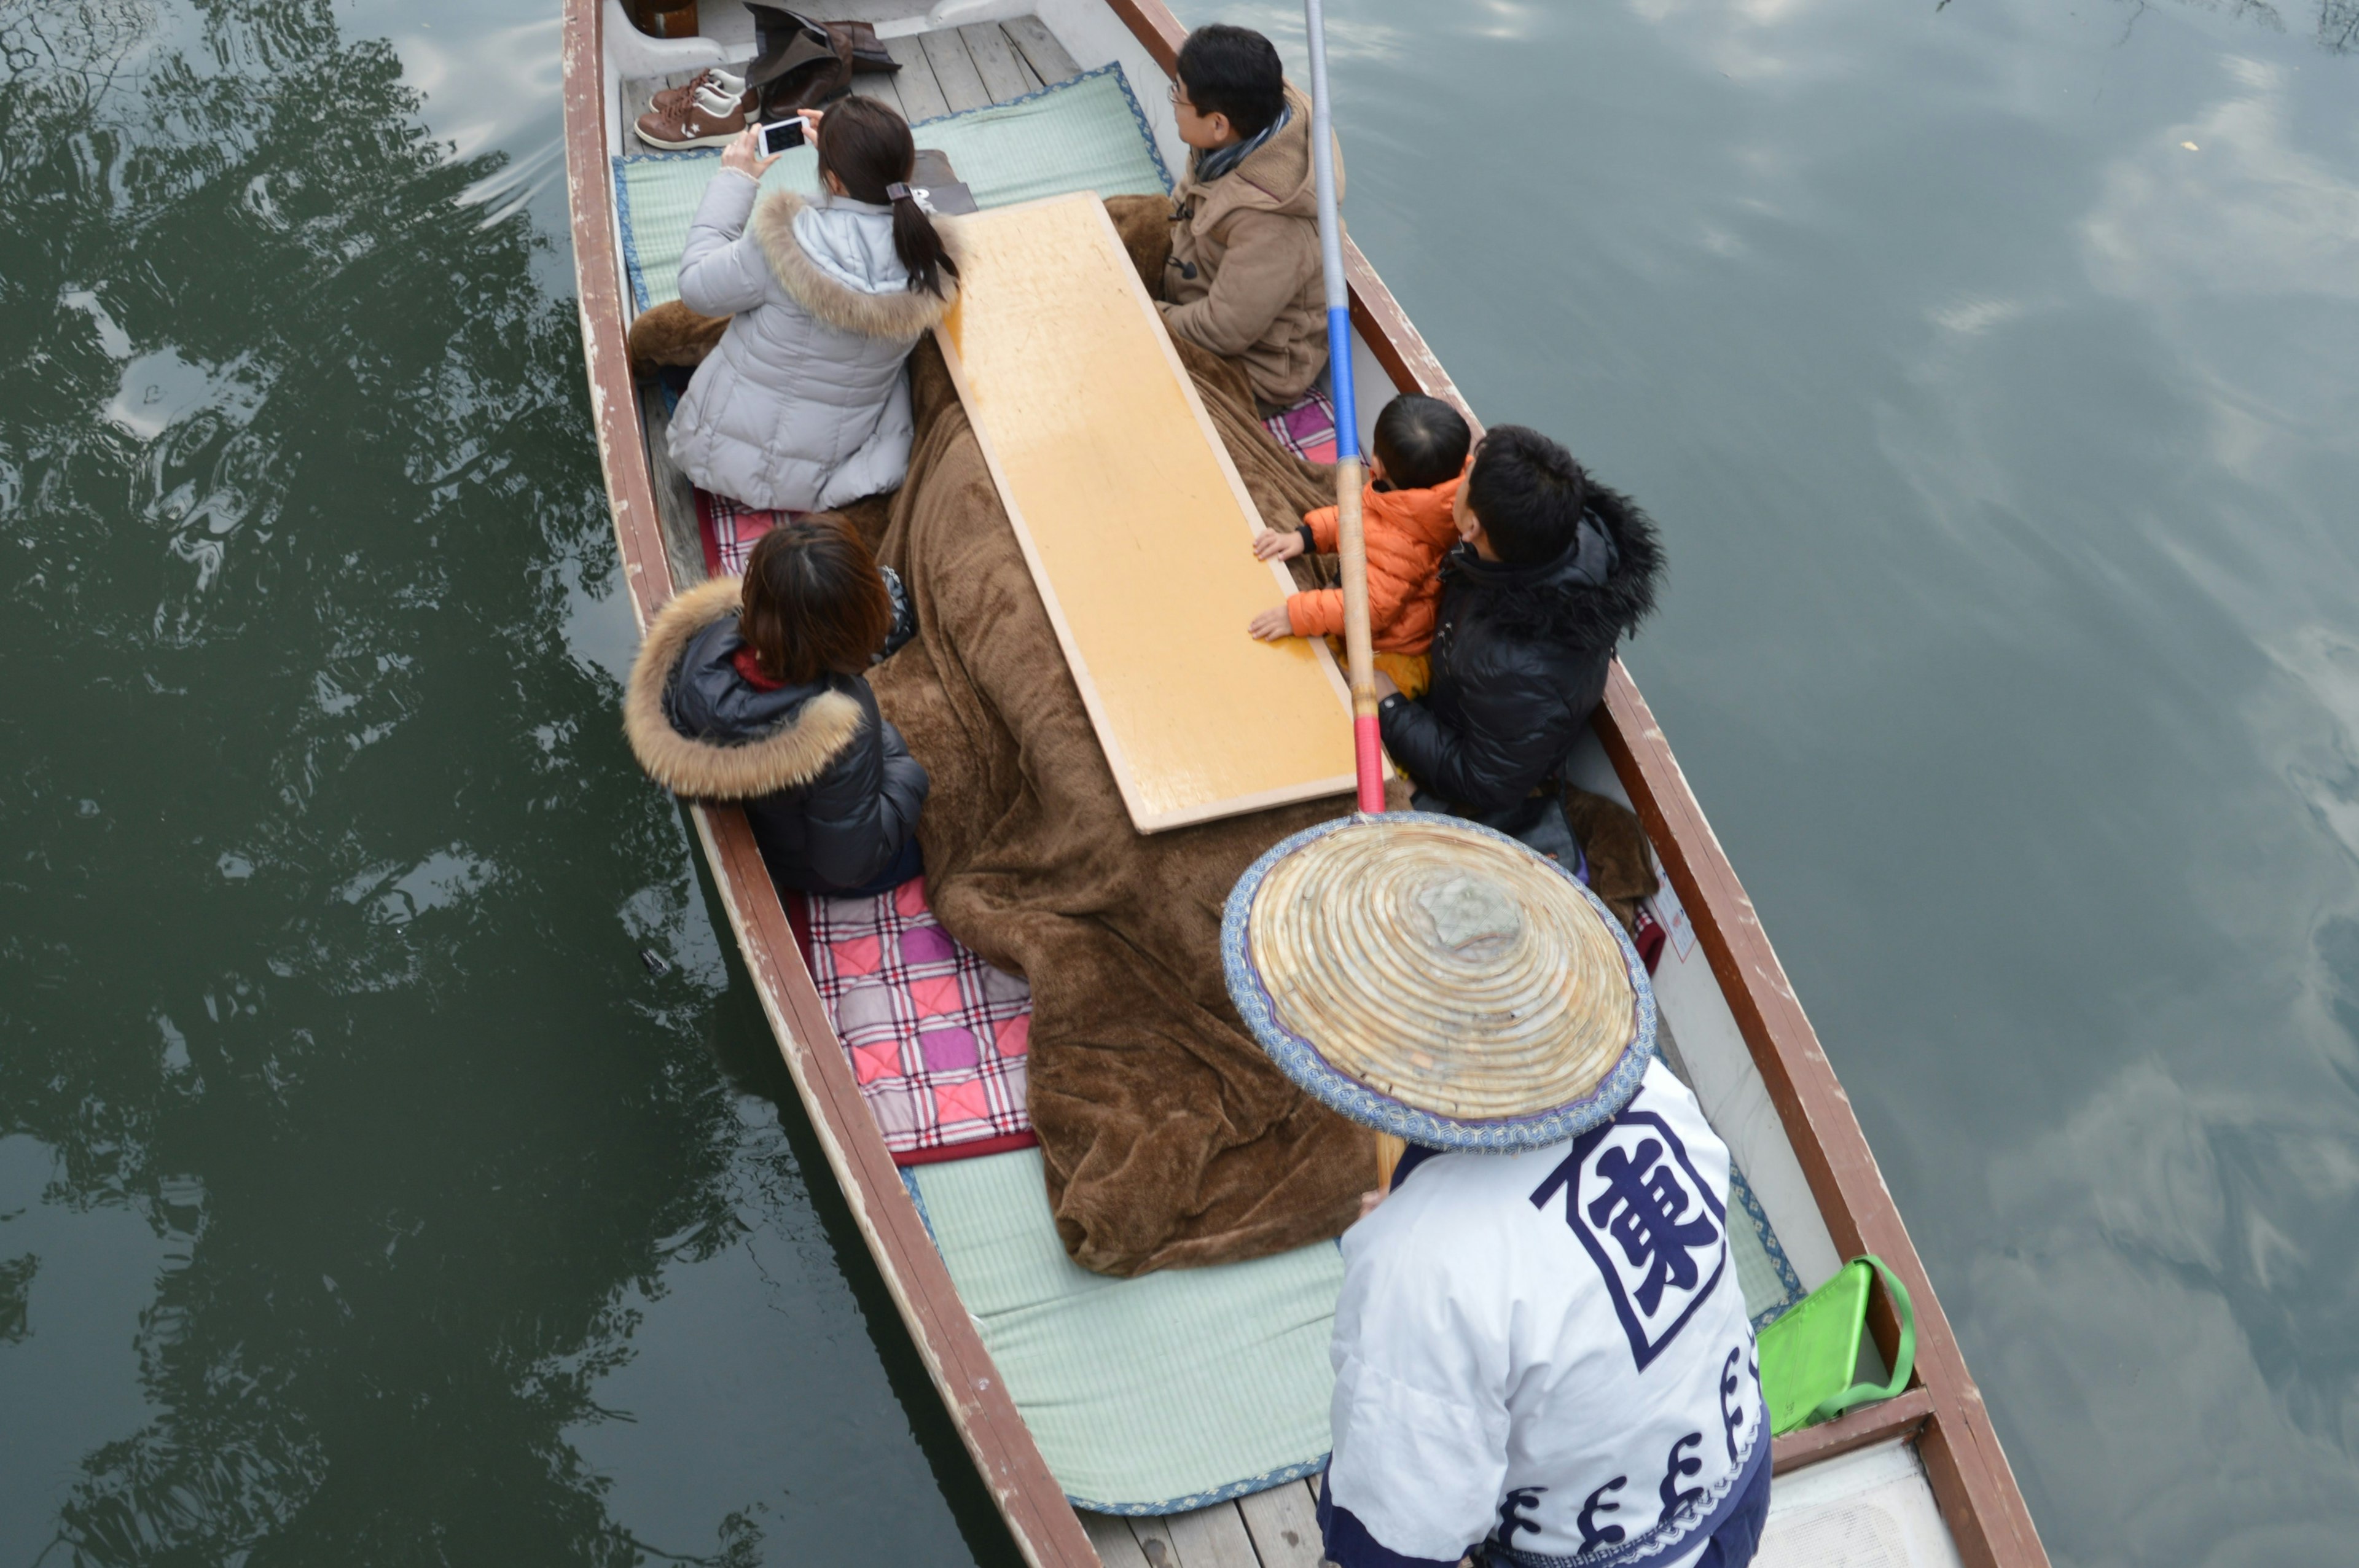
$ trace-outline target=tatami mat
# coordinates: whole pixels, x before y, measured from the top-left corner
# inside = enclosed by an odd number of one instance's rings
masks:
[[[919,146],[941,151],[981,207],[1001,206],[1080,189],[1105,195],[1165,193],[1171,184],[1145,118],[1118,64],[1111,64],[1015,101],[922,123],[915,128]],[[625,264],[638,310],[678,297],[676,276],[690,219],[719,164],[718,149],[704,152],[620,157],[614,160]],[[764,188],[811,190],[817,186],[816,154],[807,147],[788,152],[763,178]]]
[[[1101,1513],[1172,1513],[1238,1497],[1321,1468],[1329,1449],[1330,1332],[1343,1273],[1339,1249],[1331,1241],[1249,1262],[1114,1279],[1082,1270],[1064,1254],[1048,1206],[1040,1154],[1032,1149],[906,1171],[955,1284],[1051,1470],[1077,1505]]]
[[[1048,1206],[1038,1151],[1027,1150],[904,1171],[962,1300],[1052,1471],[1077,1506],[1105,1514],[1176,1513],[1252,1493],[1322,1468],[1329,1449],[1330,1334],[1343,1272],[1339,1249],[1328,1242],[1252,1262],[1114,1279],[1083,1271],[1065,1255]],[[1728,1227],[1738,1281],[1756,1323],[1775,1316],[1801,1295],[1800,1285],[1740,1174],[1730,1207],[1753,1222]]]

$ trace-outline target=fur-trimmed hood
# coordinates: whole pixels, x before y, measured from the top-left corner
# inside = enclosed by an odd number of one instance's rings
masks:
[[[737,738],[685,734],[673,721],[669,698],[690,644],[724,620],[733,622],[741,608],[741,581],[732,578],[713,579],[674,597],[659,610],[637,653],[625,697],[624,728],[634,754],[650,777],[676,794],[699,799],[745,800],[810,784],[854,741],[865,720],[863,707],[853,696],[825,687],[776,693],[783,717],[775,726]],[[733,639],[719,654],[723,659],[739,645]]]
[[[813,260],[797,232],[796,219],[807,211],[817,211],[799,193],[780,189],[765,195],[755,211],[750,226],[767,265],[786,291],[816,319],[841,330],[871,338],[908,341],[920,337],[940,322],[957,297],[957,281],[944,273],[942,297],[906,287],[872,294],[845,285]],[[962,264],[963,251],[957,219],[935,215],[932,221],[953,264]],[[890,212],[866,204],[841,203],[864,214]]]
[[[1483,619],[1510,637],[1548,640],[1583,652],[1610,651],[1652,612],[1664,557],[1652,520],[1625,494],[1592,483],[1579,538],[1556,559],[1535,566],[1515,567],[1482,561],[1467,545],[1453,548],[1441,568],[1444,581],[1484,593]]]

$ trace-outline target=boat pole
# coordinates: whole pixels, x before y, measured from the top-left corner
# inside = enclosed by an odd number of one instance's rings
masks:
[[[1368,816],[1384,813],[1385,804],[1370,623],[1363,512],[1363,464],[1359,446],[1348,291],[1343,269],[1321,0],[1304,0],[1313,109],[1311,137],[1337,444],[1336,483],[1339,555],[1348,676],[1353,708],[1358,812]],[[1386,1191],[1407,1145],[1399,1137],[1378,1131],[1376,1191]]]
[[[1321,0],[1304,0],[1312,93],[1311,143],[1327,319],[1337,449],[1336,482],[1339,557],[1348,673],[1353,719],[1358,811],[1374,815],[1385,810],[1372,650],[1362,508],[1364,481],[1355,400],[1348,291],[1343,269]]]

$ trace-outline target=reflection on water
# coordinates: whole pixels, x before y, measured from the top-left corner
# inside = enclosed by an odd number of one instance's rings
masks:
[[[612,712],[628,648],[566,301],[550,16],[540,3],[19,0],[0,6],[0,1560],[378,1562],[1005,1560],[1006,1550],[840,1208],[800,1179],[813,1160],[760,1016],[723,948],[679,816],[629,768]],[[1843,1072],[2059,1563],[2292,1565],[2346,1560],[2359,1509],[2359,142],[2352,138],[2355,1],[1634,0],[1616,5],[1340,0],[1332,21],[1354,229],[1484,415],[1550,427],[1664,522],[1675,563],[1667,611],[1630,654]],[[1299,49],[1297,14],[1277,3],[1221,8]]]
[[[2359,0],[2315,0],[2314,42],[2331,53],[2347,53],[2359,47]],[[2287,11],[2295,7],[2284,6],[2263,0],[2180,0],[2227,14],[2238,20],[2252,23],[2279,33],[2288,31]],[[1951,0],[1939,0],[1940,5],[1946,6]]]
[[[1404,0],[1341,5],[1353,57],[1336,69],[1354,232],[1484,416],[1549,427],[1663,524],[1672,565],[1666,611],[1629,655],[1813,1013],[1968,1352],[2050,1551],[2060,1563],[2299,1565],[2350,1560],[2359,1511],[2359,8],[2347,0],[2055,4],[2050,0],[1643,0],[1576,7],[1492,0],[1443,14]],[[1276,0],[1247,10],[1288,44],[1300,24]]]
[[[342,33],[332,6],[292,0],[65,1],[1,9],[0,506],[7,536],[0,720],[0,1549],[7,1562],[456,1561],[962,1561],[1006,1552],[970,1476],[930,1474],[944,1426],[911,1367],[839,1207],[814,1206],[772,1102],[787,1087],[763,1024],[733,985],[679,814],[638,779],[615,741],[616,667],[631,643],[592,445],[571,306],[543,286],[565,254],[518,211],[554,175],[549,155],[497,150],[553,122],[554,21],[474,16],[433,59],[433,92],[495,100],[473,121],[421,114],[411,81],[429,53]]]

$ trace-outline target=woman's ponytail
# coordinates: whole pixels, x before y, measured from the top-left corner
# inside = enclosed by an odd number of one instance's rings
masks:
[[[949,292],[945,278],[955,280],[959,273],[936,226],[906,183],[915,168],[914,139],[905,119],[892,108],[875,100],[853,95],[827,110],[820,129],[818,157],[821,173],[832,175],[852,200],[892,206],[895,251],[911,277],[911,287],[942,297]]]
[[[886,189],[893,211],[893,232],[896,252],[911,276],[912,287],[940,297],[944,295],[943,276],[955,279],[958,268],[950,258],[939,231],[906,183],[895,182]]]

